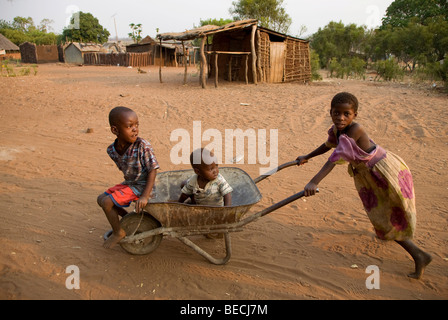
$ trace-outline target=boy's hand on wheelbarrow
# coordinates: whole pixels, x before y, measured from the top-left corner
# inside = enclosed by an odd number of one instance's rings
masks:
[[[144,210],[144,209],[148,203],[149,202],[149,198],[143,197],[141,197],[136,201],[135,206],[135,210],[138,214],[139,213]]]

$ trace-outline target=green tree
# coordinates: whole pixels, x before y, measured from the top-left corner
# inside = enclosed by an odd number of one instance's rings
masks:
[[[14,18],[13,21],[12,25],[14,29],[24,32],[28,32],[34,30],[35,28],[33,20],[31,17],[29,17],[27,18],[18,16]]]
[[[322,80],[322,77],[319,72],[320,68],[320,65],[319,56],[316,52],[316,51],[311,49],[310,51],[311,55],[310,60],[311,64],[312,80]]]
[[[107,42],[108,38],[110,34],[109,31],[101,26],[97,18],[96,18],[90,13],[85,13],[81,12],[74,13],[71,18],[70,23],[76,27],[64,28],[62,35],[63,40],[78,42],[92,42],[101,44]],[[75,21],[79,21],[79,26],[75,25]]]
[[[52,29],[50,25],[55,22],[53,21],[55,20],[47,19],[42,19],[38,28],[41,31],[45,33]]]
[[[448,54],[448,21],[439,16],[432,20],[428,25],[428,29],[430,33],[431,33],[433,37],[433,41],[432,45],[435,61],[440,61],[445,59],[446,54]]]
[[[283,33],[288,33],[292,20],[282,6],[284,0],[240,0],[232,2],[233,7],[228,10],[233,16],[234,20],[256,19],[260,21],[261,26]]]
[[[361,55],[365,53],[364,47],[366,42],[367,33],[365,27],[359,27],[354,24],[351,24],[346,26],[341,22],[336,22],[332,21],[322,29],[321,28],[311,37],[311,46],[319,55],[322,67],[328,67],[329,64],[332,58],[336,58],[337,61],[342,61],[342,59],[348,56]]]
[[[4,20],[0,20],[0,32],[11,41],[17,45],[19,45],[25,42],[29,42],[37,44],[37,45],[54,44],[57,42],[57,36],[53,33],[47,33],[47,29],[49,29],[49,24],[52,23],[50,19],[43,19],[40,26],[36,27],[31,17],[26,18],[18,16],[10,22]]]
[[[410,23],[412,18],[416,18],[418,23],[422,24],[426,24],[428,18],[439,16],[443,16],[445,20],[448,20],[448,4],[447,0],[395,0],[387,9],[386,14],[382,22],[382,29],[389,25],[394,28],[397,27],[405,27]]]
[[[230,23],[234,21],[230,19],[226,19],[220,18],[219,20],[217,19],[210,19],[212,18],[204,20],[200,19],[200,26],[211,25],[222,26]]]
[[[142,32],[142,25],[140,24],[136,24],[132,23],[129,25],[132,31],[131,33],[128,33],[129,37],[131,37],[134,41],[137,45],[142,38],[141,34]]]
[[[426,67],[428,69],[424,70],[430,75],[440,79],[446,83],[448,80],[448,21],[440,17],[434,19],[429,23],[427,28],[429,33],[432,37],[432,42],[431,48],[427,51],[425,56],[427,60]]]

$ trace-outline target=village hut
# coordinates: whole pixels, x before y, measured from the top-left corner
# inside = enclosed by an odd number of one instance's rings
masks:
[[[145,52],[152,52],[153,50],[154,45],[156,45],[156,41],[153,39],[148,35],[138,43],[133,43],[126,46],[126,52],[140,53]]]
[[[109,53],[125,53],[126,51],[126,47],[121,40],[117,42],[115,41],[112,42],[108,42],[104,44],[103,43],[102,49],[103,49],[102,51]]]
[[[131,53],[148,53],[150,57],[150,61],[149,64],[153,66],[155,62],[154,58],[157,51],[156,47],[156,43],[154,39],[153,39],[148,35],[138,43],[133,43],[126,46],[126,52]]]
[[[38,45],[29,42],[25,42],[20,45],[21,58],[23,63],[38,63],[51,62],[55,62],[59,61],[59,54],[57,45]]]
[[[206,85],[206,78],[213,75],[215,79],[215,87],[218,87],[218,78],[223,78],[229,81],[240,81],[251,82],[256,84],[260,81],[272,83],[297,81],[306,82],[311,81],[311,71],[309,41],[286,35],[257,25],[259,20],[252,19],[229,23],[223,26],[215,26],[209,25],[179,33],[165,33],[156,35],[160,42],[170,40],[186,41],[201,38],[200,56],[201,60],[200,83],[204,89]],[[161,68],[159,72],[160,81],[162,82]],[[213,37],[210,44],[208,37]]]
[[[25,42],[21,44],[20,45],[21,59],[23,63],[37,63],[37,51],[35,43]]]
[[[21,59],[20,48],[8,39],[2,34],[0,34],[0,60],[11,59]]]
[[[157,42],[149,36],[148,36],[138,43],[131,44],[126,46],[126,51],[132,53],[149,53],[151,58],[151,65],[160,65],[167,67],[176,67],[180,64],[183,64],[183,57],[184,53],[182,47],[182,42],[180,41],[169,40],[161,43]],[[194,50],[191,42],[184,43],[187,49],[186,51],[188,55],[187,60],[188,62],[193,61]]]
[[[84,54],[89,53],[100,52],[101,48],[101,45],[96,44],[92,43],[81,43],[73,42],[68,45],[67,46],[64,51],[64,58],[66,63],[73,64],[84,64]]]

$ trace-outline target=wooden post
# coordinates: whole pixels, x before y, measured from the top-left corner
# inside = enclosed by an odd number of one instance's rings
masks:
[[[255,47],[255,36],[257,28],[257,26],[255,23],[252,27],[251,40],[251,44],[252,62],[252,68],[253,78],[254,84],[257,84],[257,74],[256,63],[257,57]]]
[[[202,86],[202,88],[206,89],[206,73],[205,75],[206,69],[206,65],[207,63],[205,54],[204,50],[206,39],[207,41],[207,36],[203,36],[201,40],[200,51],[201,60],[200,77],[200,82]]]
[[[229,63],[228,72],[229,82],[232,82],[232,55],[229,55]]]
[[[184,41],[182,41],[183,57],[184,64],[185,66],[184,79],[183,84],[186,85],[187,81],[187,59],[186,52],[185,48]]]
[[[160,39],[160,51],[159,49],[160,54],[159,59],[160,57],[159,72],[159,79],[160,83],[163,83],[162,78],[162,62],[163,64],[162,57],[162,39]]]
[[[218,53],[215,52],[215,88],[218,88]]]
[[[245,79],[247,85],[248,83],[248,55],[245,55]]]
[[[257,62],[258,74],[260,78],[259,78],[261,82],[264,82],[263,72],[261,66],[261,35],[259,30],[257,30],[257,48],[259,53],[260,53],[257,57]]]

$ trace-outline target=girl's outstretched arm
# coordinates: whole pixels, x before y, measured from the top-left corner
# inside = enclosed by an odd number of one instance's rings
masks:
[[[328,147],[327,147],[325,143],[323,144],[310,153],[306,155],[297,157],[296,160],[299,162],[296,164],[300,165],[305,164],[308,160],[312,158],[320,155],[325,153],[330,150],[332,149]]]
[[[305,196],[307,197],[313,195],[315,195],[317,188],[318,184],[332,171],[335,166],[334,162],[328,161],[327,161],[322,168],[311,180],[305,187],[304,192],[305,190]]]

